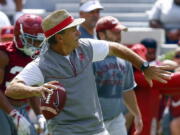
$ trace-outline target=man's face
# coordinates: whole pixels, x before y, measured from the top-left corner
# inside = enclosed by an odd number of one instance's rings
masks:
[[[120,43],[121,41],[121,31],[117,31],[107,30],[104,32],[104,37],[106,38],[102,40],[104,40],[116,42]]]
[[[90,12],[80,12],[80,16],[81,18],[85,18],[86,20],[84,23],[90,27],[94,28],[100,16],[100,9],[96,9]]]
[[[78,40],[79,42],[80,33],[77,29],[77,27],[73,27],[71,28],[70,28],[66,30],[65,29],[65,33],[61,35],[63,44],[62,43],[59,47],[63,48],[64,52],[67,52],[68,54],[76,48],[77,48],[79,44]]]

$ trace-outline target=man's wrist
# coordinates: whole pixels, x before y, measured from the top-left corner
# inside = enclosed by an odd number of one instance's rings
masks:
[[[145,61],[146,62],[143,62],[140,68],[141,71],[143,71],[147,69],[148,67],[149,69],[150,64],[149,66],[149,62]]]

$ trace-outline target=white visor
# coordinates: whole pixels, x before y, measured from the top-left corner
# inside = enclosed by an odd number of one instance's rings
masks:
[[[81,5],[79,10],[84,12],[88,12],[92,11],[96,9],[103,9],[103,8],[99,1],[97,0],[90,0],[92,1],[87,1],[87,2]]]

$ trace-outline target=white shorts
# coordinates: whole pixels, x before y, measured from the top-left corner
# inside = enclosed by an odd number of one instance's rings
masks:
[[[122,113],[121,114],[114,118],[110,120],[105,121],[105,124],[106,128],[108,131],[110,135],[127,135],[127,131],[125,123],[126,121]]]

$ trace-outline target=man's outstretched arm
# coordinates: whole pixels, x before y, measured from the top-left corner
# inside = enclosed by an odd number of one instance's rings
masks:
[[[113,42],[109,42],[109,55],[111,55],[119,57],[131,62],[135,68],[136,67],[138,69],[143,71],[146,80],[152,88],[153,84],[152,80],[154,80],[158,81],[162,83],[167,83],[167,80],[170,80],[171,76],[171,72],[166,71],[166,68],[169,66],[150,66],[143,70],[141,68],[144,62],[147,62],[137,54],[130,49],[123,45]]]

